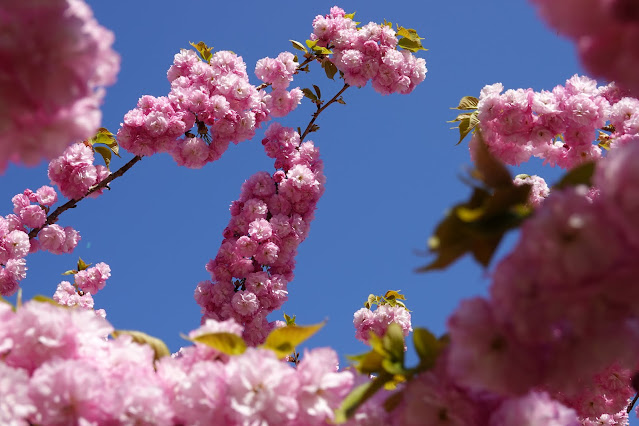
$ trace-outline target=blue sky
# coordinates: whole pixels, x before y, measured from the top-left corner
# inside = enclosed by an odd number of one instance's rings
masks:
[[[501,81],[506,88],[550,89],[576,73],[582,73],[570,43],[544,27],[525,0],[406,1],[401,3],[351,0],[338,4],[363,22],[387,20],[418,31],[429,51],[419,53],[429,67],[426,79],[411,95],[380,96],[369,87],[348,89],[344,96],[347,105],[334,105],[319,117],[320,131],[311,135],[324,160],[327,185],[308,238],[301,246],[285,312],[304,325],[329,320],[326,326],[307,343],[309,347],[332,345],[341,355],[361,352],[367,348],[355,340],[351,317],[371,293],[381,294],[390,289],[403,291],[413,315],[413,326],[425,326],[439,334],[444,332],[446,319],[462,298],[486,292],[486,273],[467,258],[441,273],[417,274],[413,271],[428,260],[416,253],[425,249],[426,241],[447,208],[467,197],[469,190],[459,179],[470,163],[466,144],[455,146],[459,135],[446,121],[454,118],[453,107],[463,95],[477,96],[484,85]],[[112,277],[95,299],[97,308],[104,308],[116,329],[138,329],[163,339],[173,351],[187,343],[178,336],[199,326],[200,313],[192,294],[197,282],[210,278],[203,265],[216,254],[229,217],[228,204],[239,196],[241,183],[258,170],[273,171],[272,161],[264,155],[261,143],[262,128],[255,139],[230,148],[222,159],[199,170],[179,168],[167,154],[145,158],[98,199],[83,200],[77,208],[62,215],[59,224],[77,228],[83,237],[74,254],[61,256],[40,253],[27,257],[28,276],[23,285],[26,299],[35,294],[52,294],[64,271],[73,268],[79,256],[91,264],[103,261],[111,265]],[[292,49],[289,39],[307,40],[315,14],[326,14],[334,2],[310,1],[241,2],[200,1],[94,1],[89,1],[99,22],[116,33],[115,48],[123,58],[117,83],[108,89],[103,111],[103,125],[115,133],[122,118],[144,93],[160,97],[169,91],[166,72],[178,50],[202,39],[217,50],[231,50],[244,57],[252,82],[259,83],[252,71],[258,59]],[[0,180],[0,213],[11,213],[11,197],[26,187],[35,189],[48,182],[45,165],[30,169],[11,167]],[[325,94],[335,93],[342,85],[328,80],[316,65],[310,73],[293,82],[303,88],[317,83]],[[306,127],[313,108],[307,101],[282,121],[285,125]],[[535,163],[523,165],[516,173],[540,173],[552,182],[560,172]],[[132,156],[127,154],[111,163],[116,169]]]

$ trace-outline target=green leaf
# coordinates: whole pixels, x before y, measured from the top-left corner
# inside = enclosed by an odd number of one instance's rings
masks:
[[[341,405],[335,412],[334,422],[338,424],[344,423],[355,414],[358,408],[378,391],[383,388],[385,383],[393,379],[389,374],[384,374],[377,377],[372,380],[357,387],[343,400]]]
[[[303,88],[302,91],[306,97],[315,102],[316,101],[318,101],[318,99],[316,95],[308,88]]]
[[[292,44],[295,49],[308,53],[308,51],[304,45],[297,41],[293,40],[289,40]]]
[[[302,343],[313,335],[325,325],[323,323],[307,326],[288,326],[275,329],[268,335],[265,342],[261,347],[274,351],[279,358],[283,358],[294,351],[295,347]]]
[[[334,80],[334,77],[338,70],[336,66],[330,61],[327,59],[323,61],[322,62],[322,67],[324,70],[326,75],[329,79]],[[344,101],[340,102],[338,99],[338,102],[342,103],[346,103]]]
[[[309,39],[305,41],[306,45],[311,49],[313,49],[316,45],[318,42],[318,40],[311,40]]]
[[[61,274],[64,275],[73,275],[78,273],[78,271],[76,270],[68,270]]]
[[[212,54],[211,52],[213,48],[212,46],[208,47],[205,42],[201,41],[196,44],[190,41],[190,45],[194,47],[199,53],[201,57],[205,62],[210,63],[210,59],[212,58]]]
[[[225,332],[219,332],[217,333],[211,333],[203,334],[191,339],[192,338],[184,337],[188,340],[208,346],[228,355],[239,355],[245,352],[246,348],[247,348],[246,343],[241,337],[236,334]]]
[[[442,350],[447,344],[436,338],[428,329],[422,328],[415,328],[413,331],[413,340],[414,346],[420,361],[418,368],[419,371],[425,371],[434,367],[437,358]]]
[[[386,293],[384,296],[385,299],[392,300],[390,299],[397,300],[405,300],[405,296],[399,293],[399,291],[390,290],[386,292]]]
[[[452,108],[450,109],[464,110],[468,110],[477,109],[478,102],[479,102],[478,98],[471,96],[464,96],[460,101],[457,107]]]
[[[420,37],[417,32],[416,30],[412,29],[405,28],[399,25],[396,33],[398,37],[399,36],[404,37],[410,40],[417,41],[418,41],[425,38]]]
[[[398,42],[398,46],[404,49],[414,53],[420,50],[422,50],[426,51],[428,49],[425,49],[422,45],[420,41],[411,40],[407,38],[401,38]]]
[[[296,316],[292,316],[292,317],[284,313],[284,317],[287,325],[295,325]]]
[[[474,153],[476,170],[477,174],[475,177],[483,182],[491,188],[506,187],[514,187],[513,179],[507,168],[491,154],[487,146],[483,141],[483,137],[479,133],[480,142],[476,148]]]
[[[346,14],[343,16],[347,19],[349,19],[353,20],[356,13],[357,12],[352,12],[354,13]]]
[[[35,295],[31,300],[36,302],[45,303],[46,303],[60,307],[62,306],[59,304],[53,299],[47,296],[41,295]]]
[[[567,187],[580,185],[581,184],[589,186],[592,186],[592,179],[595,169],[596,162],[587,162],[572,169],[567,172],[556,185],[554,185],[553,189],[563,189]]]
[[[93,149],[95,152],[101,155],[104,161],[107,168],[108,169],[110,165],[111,159],[112,158],[111,151],[109,148],[102,146],[94,146]]]
[[[317,85],[313,84],[313,87],[317,96],[317,99],[321,99],[321,93],[320,89]]]
[[[347,356],[347,358],[354,363],[354,366],[359,373],[364,374],[370,374],[377,373],[384,370],[382,364],[385,358],[384,355],[374,350],[372,350],[363,354],[352,356]]]
[[[389,356],[383,362],[385,370],[391,374],[403,374],[404,351],[405,343],[401,326],[394,322],[392,322],[388,327],[382,339],[383,345],[386,352]],[[390,371],[389,367],[394,368]]]
[[[84,262],[82,258],[79,258],[77,265],[78,272],[86,269],[92,264],[88,264]]]
[[[162,340],[139,331],[127,330],[116,330],[112,332],[112,337],[117,338],[122,335],[127,335],[131,336],[134,342],[140,344],[145,344],[150,346],[154,352],[154,359],[157,360],[165,356],[170,356],[171,353],[166,345]]]
[[[117,146],[116,140],[114,136],[108,129],[102,127],[97,130],[96,135],[88,140],[89,145],[99,144],[97,143],[103,144],[109,146],[113,145]]]
[[[424,39],[417,34],[416,30],[412,29],[409,29],[399,26],[395,34],[399,37],[404,37],[398,40],[398,45],[402,48],[408,50],[412,52],[416,52],[420,50],[428,50],[422,47],[421,40]]]

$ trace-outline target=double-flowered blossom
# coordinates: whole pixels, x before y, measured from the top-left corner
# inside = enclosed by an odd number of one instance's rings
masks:
[[[356,331],[355,337],[359,340],[365,343],[369,342],[371,332],[380,337],[385,334],[390,324],[394,322],[400,326],[405,337],[412,331],[410,312],[404,307],[399,305],[393,306],[386,304],[381,304],[374,310],[367,308],[362,308],[355,312],[353,321]]]
[[[9,296],[15,293],[19,287],[19,282],[25,278],[27,269],[25,257],[30,253],[40,250],[48,251],[54,254],[71,253],[77,245],[80,239],[79,233],[73,228],[68,226],[64,228],[56,224],[46,225],[47,215],[51,206],[57,202],[57,194],[53,187],[43,186],[36,191],[26,189],[23,193],[15,195],[12,199],[14,213],[0,218],[0,295]],[[39,229],[37,236],[30,239],[29,231]]]
[[[284,52],[275,59],[265,58],[259,61],[256,67],[258,77],[272,85],[273,90],[269,93],[256,87],[249,82],[245,64],[240,56],[228,51],[215,52],[208,62],[200,60],[193,50],[183,50],[175,55],[174,62],[167,74],[171,87],[170,93],[165,97],[143,96],[138,102],[137,107],[126,114],[117,136],[121,147],[139,156],[147,156],[161,152],[169,152],[180,166],[199,168],[220,158],[231,142],[236,143],[252,138],[257,128],[272,116],[281,117],[292,111],[301,101],[303,94],[299,88],[286,90],[297,67],[292,54]]]
[[[637,33],[639,22],[639,5],[632,0],[530,0],[538,6],[540,16],[552,27],[575,42],[582,61],[589,72],[596,76],[600,76],[609,81],[613,81],[630,90],[635,97],[639,97],[639,79],[634,71],[639,67],[639,50],[636,46]]]
[[[608,156],[598,162],[593,182],[599,191],[598,197],[591,197],[587,188],[579,187],[554,191],[539,207],[534,215],[523,224],[519,241],[513,251],[495,267],[489,299],[477,298],[464,301],[449,320],[450,341],[449,372],[462,384],[478,389],[486,389],[505,395],[520,394],[542,386],[549,394],[574,410],[591,424],[606,416],[615,421],[632,393],[629,380],[631,372],[636,370],[637,336],[636,319],[639,313],[639,293],[636,288],[637,265],[636,258],[639,251],[639,234],[636,222],[637,197],[635,188],[639,185],[639,144],[627,144],[610,151]]]
[[[392,26],[370,23],[358,29],[356,22],[339,7],[333,7],[328,15],[324,16],[318,15],[313,22],[313,32],[310,39],[316,40],[318,46],[326,47],[333,51],[333,55],[330,59],[337,69],[344,73],[344,81],[352,86],[363,87],[371,80],[374,89],[384,95],[394,93],[408,94],[425,79],[426,68],[424,59],[417,58],[406,50],[397,50],[398,40]]]
[[[51,182],[59,187],[61,193],[66,197],[72,199],[79,199],[85,196],[91,187],[99,183],[109,175],[110,171],[105,166],[93,164],[94,160],[94,156],[93,149],[83,143],[77,143],[70,146],[64,151],[62,155],[52,160],[49,164],[48,175]],[[94,198],[102,193],[102,189],[91,194]]]
[[[280,307],[287,299],[287,285],[292,279],[298,245],[306,238],[316,205],[324,190],[324,177],[318,149],[310,142],[300,143],[300,135],[295,131],[275,123],[267,129],[263,143],[268,156],[275,159],[275,167],[280,169],[272,175],[266,172],[258,172],[243,184],[239,199],[231,205],[231,221],[223,233],[224,239],[216,257],[208,263],[207,270],[211,273],[212,279],[199,284],[196,290],[196,300],[202,308],[203,318],[222,320],[232,318],[244,326],[244,338],[251,344],[260,344],[274,325],[266,320],[267,315]]]
[[[14,312],[8,304],[0,304],[0,422],[10,425],[44,424],[51,425],[83,424],[164,425],[186,424],[213,425],[277,424],[285,425],[322,425],[333,419],[333,412],[354,384],[351,372],[338,372],[337,354],[329,348],[320,348],[305,352],[304,357],[297,367],[279,359],[270,350],[250,348],[242,354],[231,357],[200,344],[154,362],[154,353],[150,346],[135,343],[129,335],[123,334],[114,339],[106,339],[113,329],[108,322],[88,309],[71,308],[33,301],[22,305]],[[211,320],[190,334],[192,338],[203,334],[221,332],[242,335],[242,327],[233,321],[219,322]]]
[[[612,148],[639,139],[637,120],[639,112],[639,103],[636,99],[627,97],[613,85],[598,87],[596,81],[584,76],[576,75],[566,81],[565,86],[557,86],[551,91],[536,92],[531,89],[508,90],[502,94],[503,86],[499,83],[482,88],[478,106],[478,117],[483,138],[493,155],[507,164],[518,165],[533,156],[541,158],[550,165],[571,168],[586,161],[595,160],[602,157],[601,134],[596,131],[611,123],[614,127],[604,142]],[[476,134],[471,142],[471,146],[478,141]]]
[[[112,84],[119,69],[119,56],[111,49],[114,39],[113,33],[99,25],[86,3],[81,0],[25,0],[14,2],[3,2],[0,6],[0,23],[3,33],[0,43],[0,98],[4,100],[0,105],[0,171],[4,170],[8,161],[34,165],[42,159],[59,155],[70,142],[87,139],[95,133],[101,122],[100,104],[104,95],[103,86]]]

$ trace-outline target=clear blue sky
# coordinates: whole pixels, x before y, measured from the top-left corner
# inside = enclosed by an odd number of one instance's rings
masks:
[[[349,89],[344,96],[347,105],[334,105],[319,118],[320,131],[311,135],[325,162],[327,186],[308,237],[299,250],[295,280],[289,285],[290,297],[283,310],[304,325],[328,319],[327,326],[308,342],[309,347],[332,345],[342,355],[362,352],[366,348],[354,339],[352,313],[361,307],[369,293],[381,294],[389,289],[402,290],[413,313],[413,326],[426,326],[438,334],[444,332],[446,319],[462,298],[486,292],[486,273],[467,259],[441,273],[417,274],[413,271],[428,260],[417,255],[446,209],[470,194],[458,178],[470,163],[466,145],[455,146],[458,135],[447,122],[456,116],[452,108],[463,95],[478,95],[483,85],[501,81],[506,88],[549,89],[580,72],[572,44],[546,29],[526,0],[405,1],[401,3],[347,0],[338,4],[363,22],[387,20],[418,31],[429,51],[418,53],[427,60],[427,78],[411,95],[380,96],[369,87]],[[178,168],[168,154],[145,158],[100,198],[81,201],[79,207],[62,215],[59,225],[73,225],[83,237],[74,254],[62,256],[40,253],[27,257],[28,277],[23,282],[26,299],[37,293],[51,295],[65,270],[73,268],[78,256],[91,263],[108,262],[113,272],[106,288],[95,297],[97,308],[103,308],[116,328],[141,330],[165,340],[173,351],[186,343],[178,336],[199,326],[200,313],[192,294],[197,282],[210,278],[203,265],[216,254],[229,217],[228,206],[238,196],[242,182],[258,170],[273,171],[272,161],[265,156],[260,142],[263,128],[255,139],[230,148],[221,160],[198,170]],[[310,35],[313,16],[327,13],[333,2],[319,1],[230,2],[190,0],[180,1],[94,1],[89,1],[98,20],[116,34],[115,48],[123,58],[117,83],[109,88],[103,110],[103,124],[115,133],[122,118],[143,94],[166,95],[169,87],[165,74],[178,50],[202,39],[217,50],[232,50],[245,58],[253,83],[259,83],[252,72],[258,59],[292,49],[288,39],[305,40]],[[0,181],[0,213],[11,212],[10,197],[28,187],[35,189],[48,182],[45,166],[29,169],[10,167]],[[316,65],[310,74],[293,83],[304,88],[317,83],[325,94],[337,92],[340,84],[329,81]],[[313,110],[307,101],[283,121],[286,125],[305,127]],[[517,173],[538,171],[539,162],[524,165]],[[560,171],[546,168],[542,171],[552,182]],[[128,154],[122,160],[114,159],[113,169],[132,157]]]

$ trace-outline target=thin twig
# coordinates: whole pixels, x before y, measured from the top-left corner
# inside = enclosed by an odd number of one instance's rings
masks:
[[[126,172],[136,163],[141,160],[141,156],[136,156],[115,172],[111,174],[103,180],[89,189],[85,195],[78,199],[72,199],[55,209],[52,213],[48,215],[45,224],[41,227],[32,229],[29,233],[29,238],[31,239],[36,237],[42,228],[53,223],[57,222],[59,215],[69,209],[76,207],[77,203],[93,193],[101,189],[106,188],[109,183],[122,175]]]
[[[326,103],[322,107],[318,102],[317,107],[317,111],[314,113],[312,118],[300,138],[300,143],[304,141],[305,137],[307,136],[319,115],[325,110],[328,106],[337,101],[344,92],[351,85],[345,83],[341,90]]]

